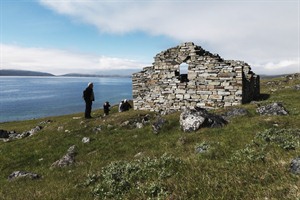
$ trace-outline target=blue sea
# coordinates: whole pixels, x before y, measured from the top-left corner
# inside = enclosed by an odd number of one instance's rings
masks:
[[[89,77],[22,77],[0,76],[0,122],[14,121],[30,119],[76,113],[80,112],[84,112],[85,104],[82,95],[83,90],[87,87],[88,82],[93,82],[94,84],[95,101],[93,104],[93,110],[103,108],[103,104],[105,101],[109,101],[111,105],[118,104],[123,99],[132,99],[132,83],[131,78]]]

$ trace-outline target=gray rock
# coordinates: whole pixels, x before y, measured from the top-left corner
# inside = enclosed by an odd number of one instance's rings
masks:
[[[54,162],[51,166],[51,168],[56,167],[64,167],[70,165],[72,165],[75,161],[76,150],[76,146],[74,145],[72,146],[68,149],[66,156],[65,154],[61,159],[60,159]]]
[[[27,132],[29,132],[29,136],[31,136],[35,134],[43,128],[41,126],[37,126],[29,131]]]
[[[201,128],[202,127],[210,127],[214,128],[217,127],[221,127],[227,124],[228,122],[221,116],[209,113],[204,109],[202,108],[196,107],[193,109],[186,109],[181,113],[180,118],[180,124],[181,128],[184,132],[188,132],[195,131]]]
[[[152,129],[155,134],[158,134],[161,129],[165,123],[167,121],[161,117],[158,117],[156,121],[152,124]]]
[[[8,180],[10,181],[14,180],[18,178],[26,178],[35,179],[39,179],[41,176],[35,173],[23,171],[16,171],[12,173],[8,176]]]
[[[144,127],[143,123],[137,122],[136,124],[136,128],[140,129]]]
[[[295,174],[300,174],[300,157],[293,159],[291,163],[290,168],[291,172]]]
[[[85,143],[89,143],[90,142],[90,138],[88,137],[84,137],[83,139],[82,137],[82,142]]]
[[[262,106],[256,109],[256,112],[260,114],[261,115],[287,115],[288,113],[284,107],[281,103],[275,102],[276,103],[269,104],[265,106]]]

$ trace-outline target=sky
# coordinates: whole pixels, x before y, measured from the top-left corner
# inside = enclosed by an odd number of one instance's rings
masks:
[[[241,60],[247,62],[256,74],[265,75],[273,75],[300,72],[300,35],[300,0],[0,0],[0,69],[16,69],[46,72],[58,75],[69,73],[96,74],[114,74],[129,75],[140,70],[144,67],[152,65],[156,54],[185,42],[192,42],[210,52],[218,54],[225,60]]]

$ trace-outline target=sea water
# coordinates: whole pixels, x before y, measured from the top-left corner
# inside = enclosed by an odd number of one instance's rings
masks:
[[[89,82],[93,82],[95,98],[92,109],[96,109],[103,108],[103,104],[105,101],[109,101],[111,105],[118,104],[123,99],[132,99],[132,85],[131,78],[107,77],[22,77],[0,76],[0,122],[23,120],[51,116],[55,116],[83,112],[85,108],[85,104],[82,95],[83,91]]]

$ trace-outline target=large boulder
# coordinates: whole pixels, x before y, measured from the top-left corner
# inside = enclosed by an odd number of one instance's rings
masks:
[[[196,107],[194,109],[190,109],[188,108],[183,111],[180,116],[180,123],[181,129],[185,132],[195,131],[201,128],[202,127],[213,127],[211,128],[217,127],[221,127],[227,124],[227,121],[221,116],[209,113],[208,111],[202,108]]]
[[[260,114],[261,115],[287,115],[288,113],[287,111],[281,103],[275,102],[276,103],[272,103],[265,106],[262,106],[256,109],[256,112]]]

